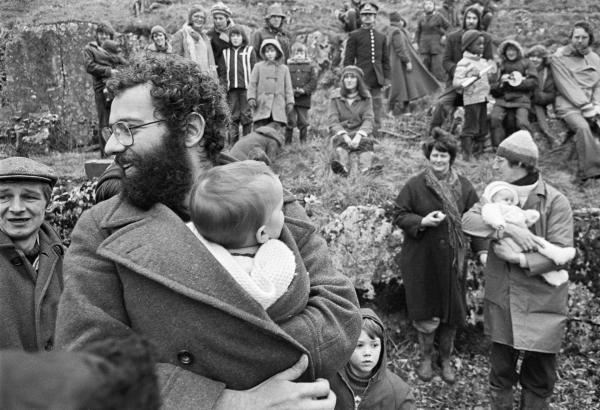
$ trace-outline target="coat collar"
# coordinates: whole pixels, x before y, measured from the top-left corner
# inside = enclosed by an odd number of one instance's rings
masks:
[[[291,340],[269,317],[259,303],[249,296],[185,225],[178,216],[163,204],[157,204],[147,211],[143,211],[118,196],[108,200],[106,212],[100,222],[100,227],[108,231],[109,235],[98,247],[98,254],[187,297],[221,310]],[[286,237],[282,231],[282,238]]]

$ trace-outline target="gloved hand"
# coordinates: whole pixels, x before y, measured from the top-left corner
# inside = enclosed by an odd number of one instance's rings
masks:
[[[253,110],[255,110],[257,106],[256,100],[254,99],[249,99],[248,102],[249,107]]]

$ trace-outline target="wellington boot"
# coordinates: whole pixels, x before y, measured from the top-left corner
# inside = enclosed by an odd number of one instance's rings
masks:
[[[419,366],[417,370],[417,374],[421,380],[426,381],[430,381],[433,377],[432,361],[433,347],[435,335],[435,331],[429,334],[427,334],[420,332],[418,334],[420,353],[420,362]]]
[[[331,162],[331,167],[333,172],[340,175],[344,176],[348,176],[349,172],[349,155],[348,151],[341,147],[337,147],[334,152]]]
[[[512,388],[508,389],[502,389],[490,386],[490,410],[513,410],[513,392]]]
[[[286,128],[285,133],[285,144],[291,144],[293,139],[293,128]]]
[[[455,373],[452,365],[451,356],[453,349],[456,332],[456,328],[442,324],[439,330],[440,334],[439,339],[439,351],[441,360],[442,374],[442,379],[447,383],[452,385],[455,381]]]
[[[304,128],[299,129],[299,139],[301,143],[306,143],[308,131],[308,128],[306,127],[302,127]]]
[[[523,388],[522,390],[520,404],[520,410],[549,410],[549,398],[543,398],[534,394],[534,393],[527,389]]]

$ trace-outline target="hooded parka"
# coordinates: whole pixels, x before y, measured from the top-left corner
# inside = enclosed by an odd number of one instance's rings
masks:
[[[381,341],[381,353],[379,361],[359,404],[355,405],[356,401],[348,379],[348,364],[330,380],[331,390],[335,393],[337,398],[335,410],[408,410],[415,409],[415,400],[408,384],[393,372],[387,368],[387,348],[386,344],[385,327],[380,318],[370,309],[362,307],[361,312],[363,319],[368,318],[374,321],[380,326],[383,337]]]
[[[518,42],[511,40],[505,40],[498,46],[498,54],[501,60],[498,72],[498,81],[492,84],[491,94],[495,97],[495,105],[507,108],[525,108],[529,109],[531,105],[531,95],[536,88],[538,83],[538,74],[535,68],[525,56],[522,47]],[[504,74],[510,74],[516,71],[520,73],[524,76],[522,83],[516,86],[512,86],[506,82],[500,82],[500,77]],[[514,47],[517,51],[517,58],[513,61],[509,61],[505,55],[506,49],[510,46]]]
[[[61,240],[49,224],[43,223],[39,231],[39,243],[40,247],[38,271],[36,271],[21,250],[17,248],[8,236],[0,231],[0,349],[17,349],[31,352],[35,351],[52,350],[54,345],[54,336],[57,308],[63,285],[63,246]]]
[[[253,114],[253,122],[271,117],[274,121],[286,124],[287,122],[286,105],[295,103],[290,73],[284,62],[283,52],[277,40],[273,39],[266,39],[259,50],[263,61],[257,62],[252,70],[247,96],[248,100],[256,99],[256,108]],[[267,45],[274,45],[279,52],[279,56],[274,61],[265,60],[264,49]]]

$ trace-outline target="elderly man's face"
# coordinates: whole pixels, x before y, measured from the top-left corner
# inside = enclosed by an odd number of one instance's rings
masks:
[[[44,220],[47,203],[44,193],[44,183],[32,181],[13,181],[9,182],[0,182],[0,230],[14,241],[25,241],[37,235],[38,231]]]
[[[589,45],[590,38],[588,33],[584,29],[580,27],[576,27],[573,32],[573,34],[571,39],[571,43],[576,50],[580,51],[585,50]]]

